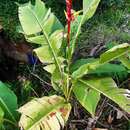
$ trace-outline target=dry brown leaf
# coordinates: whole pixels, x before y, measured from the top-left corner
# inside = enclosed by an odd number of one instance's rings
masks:
[[[0,33],[3,29],[2,25],[1,24],[0,27]]]
[[[112,117],[111,113],[108,117],[107,121],[110,125],[113,121],[114,117]]]
[[[123,112],[122,112],[118,110],[117,113],[117,119],[121,119],[123,116]]]
[[[95,130],[108,130],[108,129],[96,128],[92,129]]]

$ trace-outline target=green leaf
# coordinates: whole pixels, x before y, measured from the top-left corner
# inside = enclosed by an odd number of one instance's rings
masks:
[[[65,73],[62,74],[62,79],[61,76],[58,70],[56,68],[52,74],[51,81],[51,82],[54,89],[59,92],[59,91],[63,89],[63,85],[64,87],[65,89],[67,85],[67,74]]]
[[[130,69],[130,60],[127,55],[122,55],[124,56],[119,57],[119,59],[124,66],[129,69]]]
[[[85,75],[89,73],[89,72],[94,70],[100,65],[98,60],[94,61],[93,62],[82,65],[80,68],[72,73],[72,77],[75,79],[80,78]]]
[[[101,93],[107,97],[109,98],[116,103],[123,109],[127,112],[130,113],[130,91],[126,89],[122,89],[118,88],[116,84],[112,78],[109,78],[105,77],[107,78],[99,78],[84,80],[80,79],[79,81],[84,84],[88,86],[96,91]]]
[[[102,64],[99,63],[98,59],[90,58],[86,59],[82,59],[78,60],[74,63],[71,66],[71,72],[73,72],[72,74],[73,78],[80,78],[86,75],[91,75],[100,76],[104,75],[105,76],[110,76],[114,78],[116,77],[117,79],[117,77],[122,80],[122,79],[126,78],[128,74],[128,70],[123,66],[119,64],[112,64],[108,63]]]
[[[55,64],[48,64],[50,65],[46,65],[45,67],[42,67],[48,72],[52,74],[55,70],[55,69],[59,72],[56,68]],[[62,57],[58,57],[59,65],[60,63],[61,68],[64,68],[64,63],[62,63],[66,60]]]
[[[44,24],[44,19],[47,13],[47,9],[45,8],[45,4],[40,0],[36,0],[35,6],[31,4],[31,2],[25,4],[20,6],[19,9],[19,19],[20,21],[25,34],[28,35],[35,34],[42,31],[37,21],[38,18],[40,22],[40,23]]]
[[[47,44],[45,47],[45,45],[42,47],[40,47],[36,49],[34,49],[34,51],[37,55],[39,59],[42,63],[53,63],[54,61],[53,56],[49,47],[48,46]]]
[[[44,69],[48,72],[52,74],[56,68],[55,65],[56,64],[51,64],[44,67]]]
[[[123,55],[119,57],[119,59],[124,66],[129,69],[130,69],[130,62],[129,53],[124,55]],[[115,46],[119,44],[115,42],[111,42],[109,43],[105,46],[109,49],[110,49]]]
[[[3,123],[4,113],[4,112],[2,108],[0,106],[0,128]]]
[[[63,30],[58,30],[54,32],[50,37],[50,41],[52,46],[56,53],[58,53],[60,48],[62,44],[63,36]]]
[[[83,20],[82,21],[83,23],[87,20],[91,18],[94,14],[100,1],[101,0],[83,0]]]
[[[92,89],[87,85],[81,82],[77,81],[73,82],[73,91],[76,97],[84,108],[94,117],[97,105],[100,99],[100,94],[99,92],[94,90],[95,89]]]
[[[123,79],[127,78],[128,74],[128,70],[123,66],[122,65],[114,64],[107,63],[105,64],[104,64],[98,67],[94,70],[90,70],[88,73],[89,75],[104,76],[110,76],[114,78],[117,78],[118,76],[119,80],[125,80]]]
[[[36,0],[35,5],[32,5],[31,2],[29,2],[25,4],[19,6],[19,19],[22,26],[23,30],[26,35],[29,35],[36,34],[42,31],[42,29],[44,29],[48,35],[52,33],[56,30],[63,29],[63,27],[61,23],[59,21],[51,11],[50,8],[48,11],[46,8],[44,2],[43,2],[40,0]],[[41,24],[42,28],[39,26],[39,22]]]
[[[91,63],[97,60],[93,58],[88,58],[86,59],[80,59],[75,61],[75,62],[71,64],[70,68],[71,72],[73,72],[77,70],[83,65],[88,64],[86,63]]]
[[[40,35],[36,36],[30,37],[29,36],[25,36],[25,38],[26,38],[28,42],[34,43],[42,45],[47,45],[46,40],[43,35],[38,36]]]
[[[82,15],[78,15],[75,19],[76,20],[72,21],[71,26],[71,39],[72,41],[75,35],[76,35],[77,29],[81,21],[82,17]],[[66,27],[67,27],[67,26],[66,25]]]
[[[58,70],[56,69],[55,69],[52,74],[51,79],[51,83],[53,87],[56,91],[59,91],[61,88],[62,83],[62,79],[60,74]]]
[[[119,64],[114,64],[107,63],[103,64],[100,65],[100,63],[96,68],[96,69],[91,70],[87,71],[87,73],[85,74],[96,76],[102,76],[102,75],[106,76],[110,76],[114,78],[118,78],[117,77],[121,80],[122,80],[127,77],[128,73],[128,71],[124,66]],[[99,59],[90,58],[86,58],[88,59],[80,59],[73,63],[70,68],[71,72],[78,71],[82,68],[82,66],[86,64],[86,67],[88,63],[91,63]],[[85,73],[83,72],[84,73],[78,72],[81,74],[82,74],[83,77]],[[87,67],[86,68],[87,70]]]
[[[124,55],[130,51],[130,45],[127,43],[126,43],[119,45],[115,46],[101,55],[100,58],[100,63],[103,64],[107,62],[109,62],[115,59],[119,58]]]
[[[79,15],[80,17],[82,16],[82,18],[79,19],[81,20],[77,23],[79,23],[78,27],[76,24],[77,28],[76,30],[77,30],[73,39],[72,45],[71,56],[73,54],[75,47],[76,41],[79,35],[81,30],[81,26],[89,19],[93,16],[95,12],[100,1],[101,0],[83,0],[83,15]]]
[[[18,110],[22,115],[21,116],[19,123],[20,127],[25,130],[59,130],[64,127],[65,124],[68,119],[69,114],[71,109],[71,105],[68,103],[66,103],[65,99],[61,97],[54,95],[54,96],[38,98],[34,99],[23,106]]]
[[[32,5],[30,1],[29,3],[19,6],[19,16],[20,22],[24,31],[25,37],[27,38],[29,37],[28,41],[37,42],[35,43],[40,42],[39,44],[45,45],[43,50],[43,48],[39,48],[36,52],[38,56],[39,58],[40,56],[41,61],[45,61],[44,60],[45,57],[47,57],[45,60],[49,61],[50,62],[52,58],[56,64],[57,70],[58,68],[61,73],[61,69],[60,66],[58,62],[57,55],[57,51],[59,48],[61,44],[61,39],[63,38],[63,34],[61,37],[61,32],[57,31],[58,30],[62,30],[64,29],[61,23],[60,22],[53,13],[52,14],[50,8],[48,11],[45,7],[45,4],[40,0],[36,0],[35,5]],[[57,39],[55,40],[54,41],[54,36]],[[41,39],[41,37],[43,37],[43,41]],[[44,43],[41,42],[46,42]],[[55,47],[54,45],[55,42]],[[58,49],[57,47],[58,45]],[[45,54],[46,56],[44,56]]]
[[[10,90],[4,83],[0,82],[0,106],[4,112],[5,113],[5,117],[8,119],[12,120],[12,121],[16,122],[17,114],[16,110],[17,110],[18,107],[17,102],[17,98],[15,94],[14,95],[13,91]]]

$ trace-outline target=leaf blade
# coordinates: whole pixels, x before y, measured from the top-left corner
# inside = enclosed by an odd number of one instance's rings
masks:
[[[95,89],[88,88],[90,87],[80,82],[77,81],[73,83],[73,91],[76,97],[83,107],[94,117],[97,105],[100,99],[100,93],[94,90]]]
[[[115,46],[101,55],[100,58],[100,63],[103,64],[107,62],[109,62],[124,55],[128,52],[130,51],[130,45],[127,43],[126,43],[119,45]]]
[[[66,104],[65,100],[61,97],[54,95],[53,96],[40,98],[39,99],[35,99],[26,104],[22,107],[19,110],[19,111],[22,115],[19,122],[20,126],[21,127],[25,129],[23,130],[34,130],[35,128],[40,129],[42,123],[43,130],[48,127],[51,129],[49,130],[55,130],[53,129],[56,128],[58,128],[57,130],[61,130],[59,129],[60,127],[61,129],[60,125],[64,125],[68,118],[71,108],[70,103]],[[53,123],[56,123],[58,121],[57,126]],[[52,127],[53,126],[56,126],[53,128]],[[58,120],[59,118],[61,120]],[[53,124],[53,125],[51,124],[52,122]]]
[[[17,98],[15,94],[14,95],[13,91],[10,90],[4,83],[0,82],[0,106],[3,110],[5,112],[5,116],[6,118],[11,120],[15,122],[16,122],[17,114],[16,110],[17,110],[18,107],[17,102]]]
[[[104,78],[98,78],[86,80],[82,80],[80,79],[81,82],[87,85],[92,88],[101,93],[112,100],[116,103],[123,109],[127,112],[130,113],[130,101],[129,94],[130,96],[130,91],[126,89],[119,89],[116,84],[113,80],[112,78],[107,78],[108,77]]]

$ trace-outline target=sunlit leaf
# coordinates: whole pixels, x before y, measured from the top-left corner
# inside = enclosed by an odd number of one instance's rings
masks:
[[[116,103],[123,109],[127,112],[130,113],[130,91],[126,89],[122,89],[118,88],[116,84],[112,78],[107,78],[107,77],[105,78],[94,78],[86,80],[81,80],[83,79],[79,80],[79,81],[84,84],[97,91],[101,93],[107,97],[109,98]]]
[[[119,45],[115,46],[101,55],[100,58],[100,63],[104,64],[103,63],[109,62],[117,58],[119,58],[124,55],[130,51],[130,45],[127,43],[126,43]]]
[[[24,130],[59,130],[64,127],[65,124],[68,118],[71,108],[70,104],[66,102],[64,98],[54,95],[54,96],[38,98],[34,99],[23,106],[18,110],[22,115],[21,116],[19,123],[20,127]]]
[[[73,83],[73,91],[76,97],[83,107],[84,107],[94,118],[96,109],[98,103],[100,99],[100,94],[99,92],[94,90],[95,89],[92,89],[88,86],[87,85],[82,83],[78,81],[77,81]]]
[[[19,16],[20,22],[24,32],[26,38],[30,41],[37,44],[46,45],[39,48],[36,51],[36,53],[40,60],[44,63],[49,62],[53,59],[56,65],[57,69],[61,72],[61,70],[57,57],[58,57],[57,50],[59,51],[60,46],[61,46],[63,35],[63,33],[61,33],[64,29],[62,25],[55,15],[52,13],[50,9],[46,9],[44,2],[43,2],[40,0],[36,0],[34,5],[29,2],[25,4],[19,6]],[[43,37],[43,40],[41,40],[41,37]],[[58,30],[62,30],[60,32]],[[55,36],[55,41],[54,39]]]

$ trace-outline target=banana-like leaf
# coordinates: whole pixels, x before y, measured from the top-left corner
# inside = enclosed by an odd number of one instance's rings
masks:
[[[44,63],[54,61],[58,70],[61,72],[61,69],[59,63],[58,64],[57,54],[61,45],[63,36],[63,29],[64,29],[61,23],[60,22],[53,13],[52,14],[50,9],[47,10],[44,3],[40,0],[36,0],[35,3],[35,5],[32,5],[30,1],[29,3],[19,6],[19,16],[20,22],[24,32],[25,36],[28,40],[29,41],[39,44],[42,44],[43,46],[35,50],[36,53],[40,60],[46,62]],[[43,41],[42,39],[43,36]],[[45,58],[45,61],[44,60]]]
[[[100,63],[103,64],[107,62],[109,62],[115,59],[119,58],[124,55],[130,51],[130,45],[127,43],[126,43],[119,45],[115,46],[101,55],[100,58]]]
[[[61,97],[54,95],[53,96],[47,97],[38,98],[34,99],[23,106],[18,110],[21,114],[22,114],[20,119],[19,124],[21,128],[21,129],[26,130],[59,130],[63,128],[65,124],[68,119],[69,114],[71,109],[71,105],[68,103],[66,103],[65,99]]]
[[[52,52],[50,47],[46,44],[47,45],[43,45],[43,46],[36,49],[34,49],[34,50],[39,58],[41,62],[46,63],[53,63],[54,61],[53,53]],[[62,30],[58,30],[54,32],[50,37],[51,47],[52,45],[53,50],[54,50],[56,55],[58,55],[58,53],[62,43],[63,33],[63,31]]]
[[[71,63],[70,70],[72,72],[73,72],[77,70],[83,65],[90,63],[91,63],[97,60],[98,59],[92,58],[88,58],[86,59],[82,59],[76,60],[72,65]]]
[[[76,17],[74,21],[72,21],[71,26],[71,39],[69,39],[73,41],[73,37],[76,35],[77,29],[81,21],[82,17],[82,15],[77,15],[79,16],[74,16]]]
[[[80,77],[84,76],[85,75],[90,75],[101,76],[103,75],[108,77],[109,76],[113,77],[113,78],[117,77],[122,80],[122,79],[126,78],[128,74],[128,70],[122,65],[118,64],[112,64],[108,63],[104,64],[97,64],[97,68],[96,66],[95,69],[91,70],[90,69],[88,70],[88,63],[92,63],[97,60],[99,59],[89,58],[87,59],[82,59],[78,60],[74,63],[72,64],[70,70],[71,68],[71,72],[75,73],[76,76],[75,77],[79,76],[78,74],[82,75]],[[82,66],[84,70],[83,72],[82,70]],[[84,71],[87,69],[88,71]],[[85,65],[86,67],[86,68],[84,67]]]
[[[80,78],[85,75],[92,71],[93,71],[100,65],[98,60],[95,61],[95,59],[93,62],[82,65],[80,68],[72,73],[72,77],[75,79]]]
[[[130,90],[124,89],[122,89],[118,88],[116,84],[112,78],[107,78],[108,77],[104,78],[95,78],[86,80],[80,79],[79,81],[84,84],[88,86],[96,91],[101,93],[116,103],[124,110],[129,113],[130,113]]]
[[[59,91],[60,90],[62,85],[63,85],[63,82],[59,72],[57,69],[55,69],[52,74],[51,78],[51,82],[53,87],[56,91]]]
[[[83,18],[82,22],[84,22],[82,24],[87,20],[91,18],[94,14],[100,1],[101,0],[83,0]]]
[[[55,64],[48,64],[50,65],[46,65],[45,67],[42,67],[48,72],[52,74],[53,74],[56,68]],[[60,64],[61,68],[64,68],[64,63],[65,59],[62,57],[58,57],[58,60]]]
[[[62,79],[61,76],[57,69],[56,68],[52,74],[51,81],[53,88],[57,91],[59,91],[64,88],[67,86],[67,80],[68,82],[67,78],[67,74],[66,73],[62,73]],[[62,87],[61,88],[61,86],[62,86]],[[63,91],[64,90],[62,90],[62,91]]]
[[[14,122],[16,122],[17,115],[18,113],[16,111],[18,106],[17,103],[17,98],[15,94],[14,95],[13,91],[10,90],[4,83],[0,82],[0,106],[3,111],[4,111],[5,115],[4,114],[5,118],[6,118],[13,121]]]
[[[49,45],[44,45],[43,47],[39,47],[39,48],[33,50],[36,52],[36,53],[39,59],[42,63],[53,63],[54,61],[54,59],[51,51],[49,47],[47,46]]]
[[[50,73],[53,74],[54,71],[56,67],[55,68],[55,64],[52,64],[45,66],[44,69],[45,70]]]
[[[76,97],[83,107],[94,117],[95,115],[95,111],[98,103],[100,99],[100,93],[97,91],[93,89],[92,89],[87,85],[81,82],[77,81],[76,81],[74,82],[73,83],[73,91]]]
[[[118,58],[121,62],[126,68],[130,69],[130,62],[129,53],[125,53],[127,54],[121,56]],[[109,43],[105,46],[109,49],[110,49],[115,46],[119,45],[119,44],[115,42],[111,42]]]
[[[1,127],[3,123],[4,113],[3,109],[0,107],[0,127]]]
[[[124,66],[130,70],[130,60],[128,56],[126,55],[122,55],[124,56],[119,57],[119,59]]]
[[[72,46],[71,56],[73,54],[75,47],[76,41],[78,37],[78,35],[79,35],[81,30],[81,26],[89,19],[93,16],[95,12],[100,1],[101,0],[83,0],[83,15],[78,15],[81,17],[77,17],[78,21],[78,26],[76,23],[77,29],[75,30],[77,30],[73,39]]]
[[[24,4],[19,6],[19,16],[20,22],[22,26],[23,30],[26,35],[31,35],[36,34],[42,32],[42,29],[46,30],[45,31],[48,35],[53,33],[55,30],[59,30],[64,28],[63,27],[62,25],[53,13],[52,14],[50,8],[48,11],[46,8],[44,2],[43,2],[40,0],[36,0],[35,3],[35,5],[32,5],[31,2]]]

